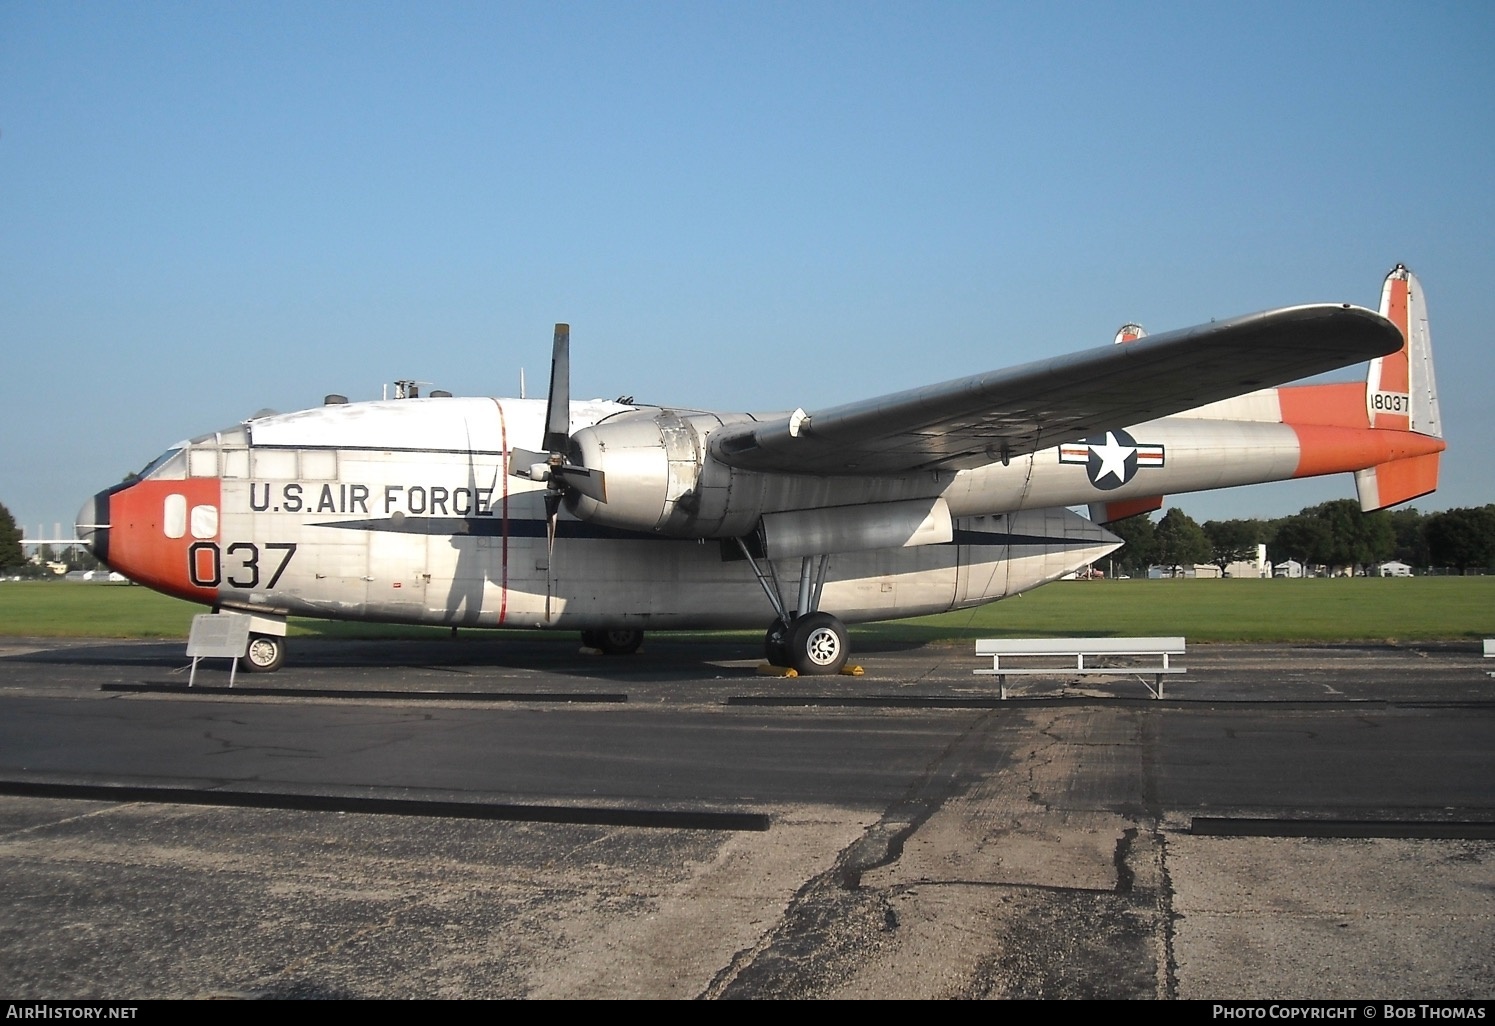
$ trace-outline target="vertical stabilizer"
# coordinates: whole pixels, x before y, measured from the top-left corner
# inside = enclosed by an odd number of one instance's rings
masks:
[[[1443,433],[1432,360],[1428,315],[1422,289],[1415,275],[1400,263],[1386,277],[1379,311],[1399,328],[1405,341],[1401,351],[1372,361],[1367,375],[1365,400],[1371,428],[1405,431],[1441,439]],[[1362,511],[1371,511],[1404,502],[1437,489],[1440,452],[1433,452],[1380,464],[1354,473]]]
[[[1402,351],[1371,361],[1367,382],[1367,410],[1373,427],[1406,430],[1442,438],[1442,429],[1433,367],[1427,309],[1421,286],[1414,274],[1399,263],[1385,279],[1379,312],[1401,329],[1405,342]]]

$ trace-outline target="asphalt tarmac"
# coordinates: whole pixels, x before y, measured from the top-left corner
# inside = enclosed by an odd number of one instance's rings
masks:
[[[967,644],[860,648],[861,677],[780,679],[758,675],[755,646],[649,638],[639,656],[609,659],[582,653],[574,641],[464,637],[446,643],[295,641],[284,671],[230,679],[223,662],[201,664],[191,693],[183,644],[0,638],[0,992],[6,998],[349,997],[972,997],[1490,999],[1495,974],[1495,687],[1476,643],[1414,646],[1194,646],[1159,702],[1134,678],[1023,678],[1004,704]]]

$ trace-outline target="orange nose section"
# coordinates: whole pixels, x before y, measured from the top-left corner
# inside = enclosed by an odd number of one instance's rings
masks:
[[[218,543],[221,502],[220,480],[216,478],[193,478],[182,480],[143,480],[108,494],[107,563],[117,571],[142,584],[188,600],[210,604],[216,602],[221,569],[221,556]]]

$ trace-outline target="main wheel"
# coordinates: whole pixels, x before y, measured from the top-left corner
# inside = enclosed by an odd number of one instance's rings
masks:
[[[773,623],[768,629],[765,636],[764,645],[765,657],[770,665],[787,668],[790,664],[787,643],[789,628],[782,619],[775,619]]]
[[[639,651],[643,638],[643,631],[621,629],[619,630],[590,630],[582,632],[582,643],[588,647],[597,649],[608,655],[629,655]]]
[[[826,613],[813,613],[799,618],[791,625],[787,642],[789,664],[801,675],[825,675],[838,673],[846,662],[849,654],[848,636],[844,625],[835,617]]]
[[[285,641],[283,637],[261,634],[251,634],[246,652],[239,660],[240,668],[249,673],[265,673],[277,671],[284,663],[286,651]]]

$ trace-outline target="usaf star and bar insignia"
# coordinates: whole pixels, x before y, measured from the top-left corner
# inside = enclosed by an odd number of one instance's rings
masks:
[[[1113,490],[1131,481],[1141,467],[1164,467],[1164,445],[1139,443],[1126,431],[1118,429],[1060,446],[1058,461],[1062,464],[1081,464],[1086,466],[1087,476],[1092,485],[1103,490]]]

